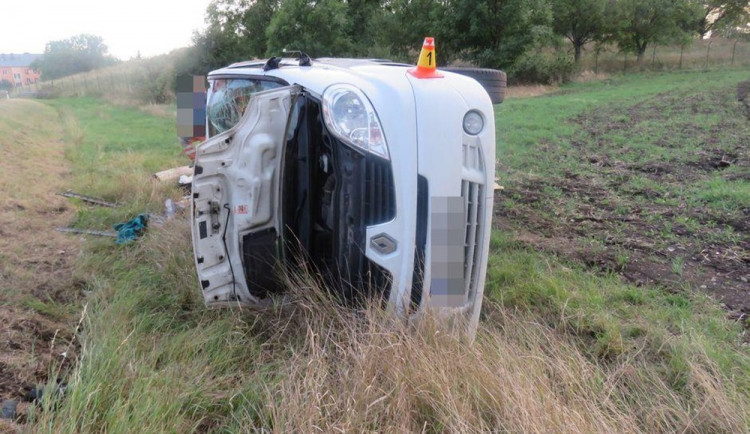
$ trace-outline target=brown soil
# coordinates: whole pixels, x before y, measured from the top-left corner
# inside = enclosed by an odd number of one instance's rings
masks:
[[[72,265],[79,251],[78,240],[55,231],[55,227],[66,226],[74,219],[74,211],[67,200],[54,194],[64,189],[66,179],[69,175],[63,153],[62,130],[55,110],[37,102],[11,100],[0,102],[0,146],[6,156],[0,160],[0,185],[3,196],[0,207],[0,400],[11,399],[22,400],[29,390],[45,382],[53,375],[63,376],[78,351],[74,336],[82,283],[74,278]],[[10,428],[9,422],[3,421],[0,428]]]
[[[520,174],[506,182],[505,190],[496,195],[495,221],[497,226],[515,234],[518,240],[534,248],[554,253],[601,271],[619,273],[624,279],[637,285],[658,285],[670,291],[701,290],[719,299],[735,318],[747,318],[750,311],[750,209],[744,208],[730,212],[717,211],[708,206],[699,206],[675,193],[692,183],[717,177],[728,167],[735,169],[723,179],[749,179],[750,159],[746,142],[718,139],[732,135],[729,130],[741,134],[748,129],[741,117],[724,119],[714,129],[698,129],[687,122],[676,131],[665,130],[663,137],[654,137],[651,130],[638,131],[640,121],[669,122],[668,116],[683,116],[687,113],[713,113],[718,103],[712,96],[679,102],[680,112],[660,110],[665,106],[674,107],[671,95],[660,95],[654,99],[616,113],[601,111],[583,114],[574,120],[582,132],[571,140],[572,149],[559,150],[555,144],[546,144],[547,151],[562,154],[561,161],[577,160],[576,173],[568,172],[543,178]],[[625,156],[630,150],[608,143],[609,137],[639,134],[633,141],[649,137],[656,147],[677,149],[686,134],[704,144],[697,150],[674,158],[647,160]],[[645,177],[669,188],[659,192],[649,188],[634,188],[626,183],[632,178]],[[689,226],[682,224],[686,218],[695,223]],[[726,237],[727,231],[731,231],[735,237]]]

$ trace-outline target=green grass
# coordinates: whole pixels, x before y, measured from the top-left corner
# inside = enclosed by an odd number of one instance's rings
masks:
[[[90,229],[110,229],[113,224],[127,220],[141,212],[161,212],[164,199],[171,196],[174,200],[176,192],[165,193],[150,176],[155,172],[187,163],[177,139],[174,119],[152,116],[134,108],[115,106],[93,98],[65,99],[49,100],[50,105],[57,109],[65,129],[67,142],[66,155],[76,174],[71,183],[71,188],[78,193],[98,197],[122,205],[114,210],[97,207],[80,208],[75,226]],[[165,194],[161,201],[153,194],[157,192]]]
[[[617,274],[592,270],[564,255],[533,250],[509,230],[493,233],[484,312],[476,345],[468,347],[427,326],[419,333],[384,320],[377,312],[351,318],[344,310],[300,292],[303,302],[291,311],[278,308],[259,313],[235,310],[208,311],[203,307],[193,267],[187,220],[182,218],[155,229],[132,245],[117,247],[107,240],[92,241],[78,264],[91,289],[83,324],[81,361],[69,378],[69,393],[35,413],[32,430],[46,432],[130,431],[136,428],[148,432],[294,430],[394,431],[495,431],[736,432],[750,429],[750,350],[741,346],[742,326],[733,322],[706,295],[624,283]],[[158,211],[165,197],[177,193],[149,182],[151,172],[181,163],[171,121],[85,99],[52,101],[66,123],[76,187],[124,204],[117,210],[81,207],[76,225],[103,227],[144,210]],[[530,99],[510,100],[498,109],[498,138],[501,184],[516,177],[566,177],[566,171],[588,177],[589,169],[564,151],[574,149],[580,126],[570,120],[595,110],[614,115],[612,122],[628,122],[617,109],[637,105],[671,89],[689,95],[689,89],[709,81],[719,88],[747,74],[743,71],[713,71],[705,73],[655,74],[616,77],[602,83],[566,85],[559,94]],[[684,191],[696,200],[716,204],[742,200],[744,192],[709,182],[709,187]],[[569,186],[549,183],[540,191],[537,211],[554,215],[547,204],[565,205]],[[636,191],[671,192],[675,189],[644,176],[628,179],[621,188]],[[528,197],[509,195],[503,206],[526,210]],[[628,145],[630,136],[659,128],[650,124],[609,141]],[[612,197],[612,206],[623,214],[635,204]],[[617,261],[622,267],[632,261],[629,250],[621,249]],[[577,195],[573,212],[587,196],[596,197],[594,189]],[[588,240],[597,249],[607,249],[601,239]],[[306,282],[294,281],[294,287],[309,288]],[[638,152],[628,161],[639,162]]]
[[[693,71],[662,73],[644,73],[614,76],[600,82],[567,84],[554,94],[535,98],[511,99],[496,108],[496,121],[498,156],[501,163],[515,169],[524,169],[532,157],[540,157],[538,145],[562,140],[567,143],[577,129],[569,120],[589,110],[613,107],[623,108],[642,102],[655,95],[679,89],[684,90],[711,88],[735,85],[740,81],[747,79],[748,73],[747,69],[737,69],[731,70],[722,69],[700,72]],[[623,116],[619,121],[627,121]],[[611,121],[618,121],[616,117]]]
[[[68,111],[78,122],[83,134],[79,133],[72,139],[80,145],[70,149],[69,160],[78,165],[89,165],[88,170],[92,171],[94,163],[103,163],[106,169],[115,162],[121,165],[124,160],[129,168],[152,172],[162,170],[166,165],[185,161],[177,159],[180,153],[176,133],[175,125],[172,120],[148,115],[134,108],[114,106],[92,98],[65,98],[48,101],[51,106],[63,111]]]
[[[611,77],[603,82],[563,86],[560,92],[542,97],[508,101],[497,111],[498,177],[507,190],[503,205],[504,224],[554,238],[556,234],[563,234],[574,244],[584,238],[604,239],[610,247],[583,255],[590,263],[598,253],[608,268],[639,272],[637,263],[664,263],[672,263],[684,261],[684,266],[664,267],[653,280],[675,288],[700,286],[699,280],[718,276],[693,272],[702,252],[717,246],[732,251],[739,264],[746,256],[746,243],[750,242],[746,228],[747,212],[749,208],[747,139],[750,131],[743,108],[736,100],[736,86],[749,75],[745,68],[674,73],[645,73]],[[738,278],[745,273],[738,267],[733,289],[747,284]],[[623,247],[638,255],[623,255]]]
[[[750,208],[750,182],[742,180],[729,181],[723,178],[713,178],[703,182],[696,186],[690,194],[695,203],[704,203],[720,212],[734,212]]]

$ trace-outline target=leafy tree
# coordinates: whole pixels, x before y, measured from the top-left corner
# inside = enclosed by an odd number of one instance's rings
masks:
[[[354,56],[375,57],[392,57],[391,44],[392,36],[390,32],[394,16],[393,11],[393,0],[348,0],[346,4],[347,8],[347,19],[348,25],[346,31],[347,37],[351,44],[350,54]]]
[[[440,0],[395,0],[390,3],[390,12],[382,18],[384,22],[382,28],[386,29],[386,35],[379,44],[384,47],[398,60],[409,62],[415,62],[424,37],[431,36],[436,38],[437,57],[438,63],[443,64],[454,56],[455,47],[450,44],[450,21],[447,17],[447,2]]]
[[[555,32],[567,38],[572,44],[574,48],[574,57],[576,64],[580,59],[583,46],[587,43],[602,38],[606,31],[605,9],[609,0],[557,0],[552,3],[554,20],[553,27]]]
[[[619,46],[623,51],[635,53],[640,64],[648,46],[658,42],[671,42],[685,38],[694,28],[691,24],[695,19],[695,10],[686,0],[617,0],[612,7],[610,18],[615,25],[613,36]]]
[[[726,33],[734,33],[737,27],[747,27],[750,20],[750,3],[746,0],[694,0],[703,9],[698,21],[698,31],[702,37],[712,32],[720,31]]]
[[[200,69],[208,70],[242,59],[255,58],[282,54],[283,49],[304,51],[313,56],[342,55],[370,55],[383,52],[378,47],[385,35],[384,21],[388,16],[388,0],[351,0],[344,2],[337,0],[213,0],[207,8],[206,19],[208,25],[206,30],[194,36],[194,43],[199,59]]]
[[[311,56],[345,56],[350,54],[352,50],[352,41],[349,33],[350,25],[347,4],[337,0],[283,0],[266,29],[267,55],[280,55],[284,49],[304,51]]]
[[[91,70],[111,65],[118,61],[106,53],[108,49],[101,37],[88,34],[83,34],[67,39],[47,42],[43,56],[35,60],[31,66],[41,71],[43,79],[48,80]]]
[[[552,14],[551,7],[547,0],[451,0],[448,4],[445,16],[442,23],[445,27],[447,35],[443,42],[443,46],[456,55],[465,58],[485,67],[506,68],[510,66],[527,51],[538,47],[541,42],[550,42],[552,34],[551,28]]]
[[[206,16],[207,27],[205,31],[193,35],[195,64],[192,68],[180,68],[186,71],[190,69],[194,73],[204,73],[210,70],[239,60],[255,58],[265,56],[267,49],[265,29],[278,7],[278,0],[214,0],[207,6]]]
[[[1,81],[0,79],[0,90],[11,90],[14,88],[14,84],[10,81],[6,79],[2,79]]]
[[[508,67],[524,53],[551,38],[551,0],[268,0],[213,0],[207,11],[207,30],[194,36],[197,64],[180,70],[208,70],[244,58],[278,55],[285,49],[304,51],[312,56],[353,56],[386,57],[412,61],[418,52],[423,37],[427,35],[437,37],[441,64],[460,58],[483,66]]]

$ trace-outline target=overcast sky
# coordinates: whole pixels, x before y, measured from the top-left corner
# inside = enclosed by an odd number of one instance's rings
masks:
[[[66,39],[77,34],[86,33],[101,36],[109,49],[109,53],[123,60],[133,57],[140,51],[143,57],[166,53],[173,49],[190,45],[193,31],[204,27],[203,21],[208,0],[34,0],[5,0],[0,10],[0,53],[43,53],[46,43],[52,40]]]

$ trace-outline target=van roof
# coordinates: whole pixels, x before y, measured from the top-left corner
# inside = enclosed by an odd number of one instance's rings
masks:
[[[326,57],[322,58],[311,59],[312,65],[319,63],[344,68],[349,68],[358,66],[371,65],[396,66],[415,66],[413,65],[396,62],[386,59],[370,59],[348,58],[337,58]],[[253,59],[234,63],[222,69],[253,68],[263,67],[267,61],[260,59]],[[282,58],[279,62],[279,67],[288,66],[299,66],[299,59],[295,58]]]

